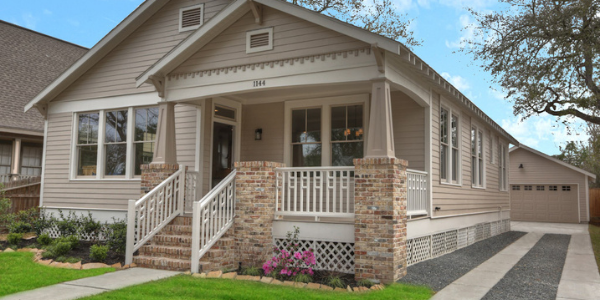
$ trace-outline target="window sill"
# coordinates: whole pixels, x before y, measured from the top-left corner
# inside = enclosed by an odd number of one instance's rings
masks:
[[[68,181],[70,182],[96,182],[100,183],[100,182],[104,183],[109,182],[141,182],[141,178],[133,178],[129,179],[125,178],[104,178],[100,179],[94,178],[73,178]]]
[[[484,190],[487,188],[483,186],[472,186],[473,189],[479,189]]]
[[[457,183],[456,183],[440,182],[440,185],[443,185],[457,187],[462,187],[462,185]]]

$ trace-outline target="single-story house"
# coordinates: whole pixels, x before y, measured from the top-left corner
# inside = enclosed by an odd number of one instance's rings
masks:
[[[0,139],[0,183],[5,183],[32,176],[40,176],[42,169],[42,160],[44,129],[44,116],[36,110],[23,111],[24,106],[37,94],[83,55],[88,49],[0,20],[0,83]]]
[[[596,175],[521,144],[520,146],[513,147],[509,150],[510,164],[510,178],[511,220],[518,221],[577,223],[586,223],[590,221],[589,200],[589,182],[596,179]]]
[[[140,266],[195,271],[238,266],[238,262],[260,266],[271,253],[273,245],[283,246],[287,232],[298,226],[303,249],[314,249],[320,269],[355,273],[356,278],[391,282],[405,275],[407,265],[446,253],[509,230],[508,147],[520,143],[403,44],[292,4],[277,0],[147,0],[61,76],[35,97],[25,108],[42,110],[46,119],[42,204],[47,211],[66,210],[91,213],[100,220],[128,217],[127,262],[134,261]]]

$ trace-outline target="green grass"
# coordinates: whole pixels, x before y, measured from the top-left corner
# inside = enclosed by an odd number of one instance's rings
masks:
[[[590,223],[589,227],[589,231],[593,249],[596,260],[597,266],[600,273],[600,228],[599,226],[591,225]]]
[[[139,285],[90,297],[83,299],[127,299],[134,300],[141,299],[145,300],[160,299],[234,299],[238,300],[249,299],[271,299],[275,300],[296,299],[334,299],[338,300],[342,298],[346,300],[359,299],[392,299],[396,300],[405,299],[430,299],[433,292],[425,287],[394,284],[381,291],[375,291],[364,293],[344,293],[329,291],[320,291],[283,286],[270,285],[257,282],[253,282],[221,279],[201,279],[183,275]]]
[[[11,253],[0,253],[0,297],[10,294],[33,289],[72,280],[88,277],[95,276],[114,271],[114,268],[107,268],[87,270],[76,270],[56,268],[38,264],[33,261],[33,253],[27,252],[15,252]]]

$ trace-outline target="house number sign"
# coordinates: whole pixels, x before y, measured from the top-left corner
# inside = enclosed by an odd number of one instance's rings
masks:
[[[254,81],[253,82],[253,87],[262,87],[266,86],[266,81],[264,80],[256,80]]]

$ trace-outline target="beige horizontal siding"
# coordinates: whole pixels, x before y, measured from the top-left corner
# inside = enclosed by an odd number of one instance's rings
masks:
[[[48,119],[48,128],[43,197],[43,206],[50,207],[70,207],[88,209],[127,209],[127,200],[140,198],[140,181],[69,181],[69,172],[72,137],[71,131],[73,122],[72,113],[62,113],[60,114],[49,114]]]
[[[453,106],[454,110],[460,112],[460,150],[462,181],[458,187],[440,184],[440,139],[439,132],[440,94],[434,93],[432,104],[432,163],[433,207],[441,207],[440,211],[433,214],[437,216],[443,216],[464,214],[498,210],[500,206],[504,210],[509,209],[509,192],[499,191],[498,177],[499,171],[497,158],[494,164],[490,164],[490,155],[489,142],[491,129],[485,126],[482,128],[484,133],[484,155],[486,178],[485,189],[473,188],[471,184],[470,130],[471,126],[471,117],[467,111]],[[451,105],[448,100],[444,103]]]
[[[243,109],[241,141],[241,146],[242,150],[240,154],[241,161],[266,161],[283,162],[284,117],[284,103],[276,103],[252,105],[245,105]],[[262,140],[256,141],[254,138],[256,128],[262,128],[263,131]]]
[[[178,163],[187,166],[189,171],[195,171],[196,141],[197,129],[196,125],[197,107],[192,105],[175,105],[176,146]]]
[[[417,170],[425,171],[424,127],[425,122],[424,117],[424,108],[419,105],[407,95],[401,92],[392,92],[391,97],[393,126],[395,155],[397,158],[406,159],[409,163],[409,168]]]
[[[541,156],[524,149],[516,149],[510,153],[510,184],[579,184],[579,209],[582,223],[589,221],[588,214],[588,209],[585,186],[585,175],[581,173],[551,161]],[[524,167],[522,169],[518,168],[521,163]],[[561,187],[559,185],[559,192]]]
[[[347,36],[267,7],[263,13],[263,25],[255,24],[253,13],[248,13],[200,50],[171,73],[176,74],[202,70],[282,59],[358,48],[368,46],[367,44]],[[261,52],[246,54],[246,32],[253,30],[268,27],[273,27],[273,50]]]
[[[230,0],[172,0],[162,8],[94,66],[57,97],[55,101],[89,99],[154,91],[154,86],[146,84],[137,89],[135,85],[135,78],[167,53],[194,31],[179,32],[179,9],[185,7],[201,3],[205,3],[204,21],[206,22],[232,1]]]

